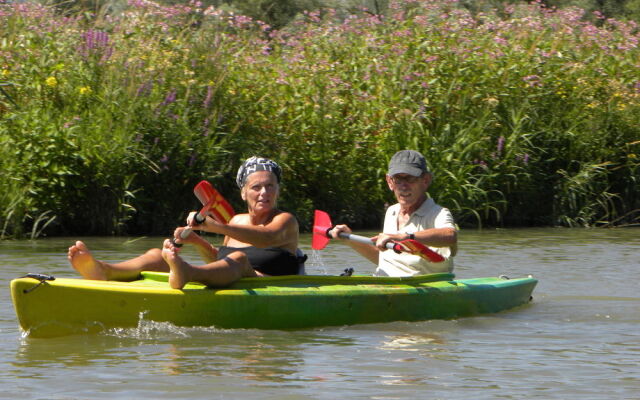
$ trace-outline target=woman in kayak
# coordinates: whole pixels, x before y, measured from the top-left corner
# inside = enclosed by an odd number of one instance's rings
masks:
[[[81,240],[69,248],[68,258],[72,266],[86,279],[111,280],[136,280],[141,271],[152,271],[169,272],[169,285],[178,290],[191,281],[213,286],[226,286],[243,277],[250,277],[297,274],[301,261],[297,255],[299,230],[296,218],[290,213],[276,209],[281,177],[281,168],[273,161],[265,158],[251,157],[239,168],[236,181],[241,191],[242,198],[247,204],[248,212],[235,215],[226,225],[208,216],[201,225],[194,222],[195,211],[187,219],[188,227],[178,227],[174,233],[174,240],[165,240],[162,249],[152,249],[140,256],[120,263],[107,263],[94,258],[86,245]],[[187,263],[179,254],[177,244],[193,244],[206,263],[198,266]],[[182,232],[188,228],[225,235],[222,247],[216,248],[200,236],[192,232],[185,238],[181,238]]]

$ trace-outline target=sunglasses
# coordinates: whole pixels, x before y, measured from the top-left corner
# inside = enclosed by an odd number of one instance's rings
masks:
[[[399,184],[404,183],[413,184],[417,182],[421,179],[421,176],[415,176],[409,175],[401,176],[395,175],[390,177],[391,181],[395,184]]]

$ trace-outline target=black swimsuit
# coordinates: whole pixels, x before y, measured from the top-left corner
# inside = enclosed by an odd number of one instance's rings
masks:
[[[275,247],[259,248],[253,246],[237,248],[237,247],[220,246],[218,249],[218,259],[221,259],[236,251],[241,251],[247,255],[249,262],[254,269],[264,274],[273,276],[288,275],[295,275],[299,273],[300,266],[307,257],[299,257],[284,249]]]

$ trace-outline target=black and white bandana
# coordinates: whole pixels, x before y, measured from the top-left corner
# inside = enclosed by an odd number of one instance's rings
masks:
[[[259,171],[269,171],[276,175],[278,182],[280,184],[282,172],[280,166],[275,162],[269,159],[260,157],[253,156],[245,161],[238,170],[236,181],[238,187],[242,189],[247,179],[250,174]]]

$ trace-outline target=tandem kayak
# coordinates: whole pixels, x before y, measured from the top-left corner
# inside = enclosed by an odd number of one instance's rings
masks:
[[[171,323],[177,326],[190,327],[203,326],[221,328],[293,329],[400,321],[416,321],[432,319],[450,319],[502,311],[528,303],[537,280],[531,277],[514,279],[497,277],[455,280],[453,274],[444,273],[402,278],[364,276],[319,276],[309,275],[253,278],[244,278],[227,288],[211,288],[195,283],[189,283],[182,290],[171,289],[168,284],[168,273],[143,272],[140,280],[129,282],[88,280],[72,278],[55,278],[51,276],[34,274],[12,280],[10,284],[13,302],[21,329],[30,337],[49,337],[80,333],[91,333],[112,328],[136,328],[142,320]]]

